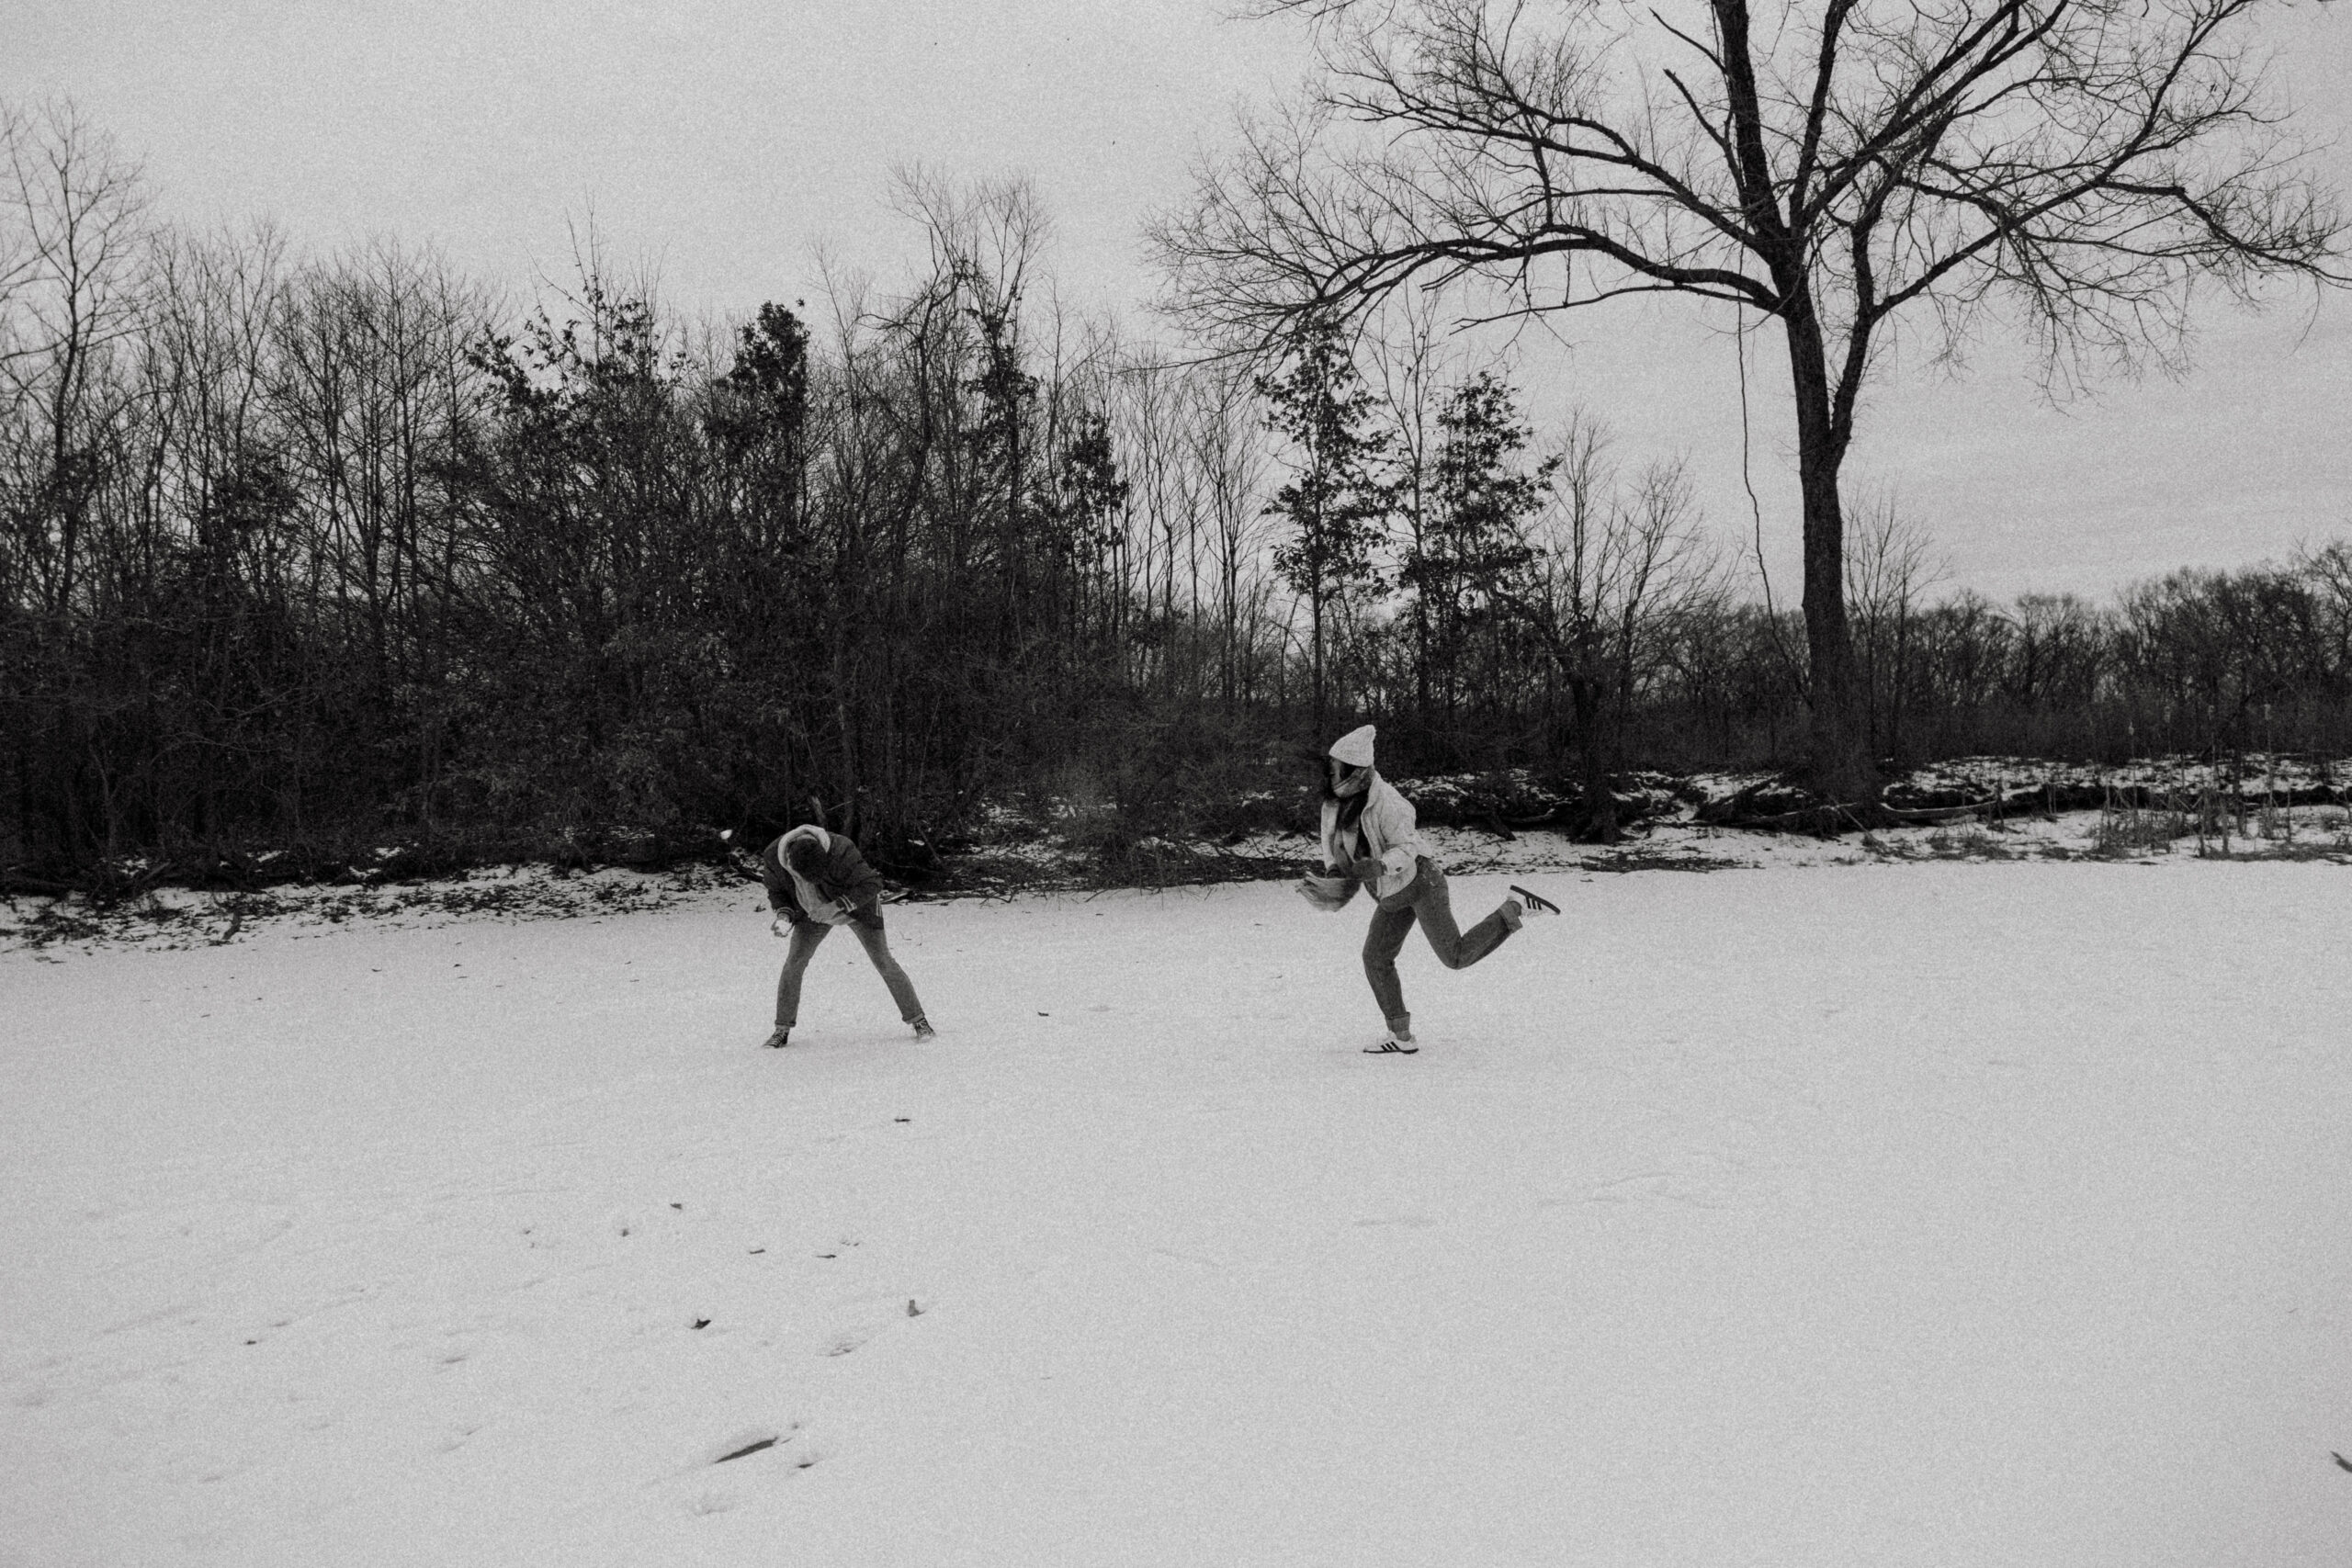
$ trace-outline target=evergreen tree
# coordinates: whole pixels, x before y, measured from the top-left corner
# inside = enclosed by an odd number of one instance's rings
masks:
[[[1426,657],[1437,669],[1449,738],[1458,729],[1460,694],[1475,681],[1478,654],[1496,654],[1512,602],[1522,592],[1534,553],[1525,536],[1526,524],[1541,510],[1559,457],[1545,458],[1529,471],[1519,466],[1533,433],[1520,418],[1514,389],[1489,370],[1453,389],[1438,416],[1439,439],[1428,507],[1420,528],[1407,544],[1398,573],[1400,585],[1412,596],[1419,622],[1429,629]]]
[[[1337,328],[1323,322],[1305,330],[1292,347],[1286,374],[1259,378],[1258,390],[1269,404],[1268,426],[1289,442],[1294,465],[1292,476],[1264,509],[1288,525],[1291,534],[1273,549],[1273,566],[1286,585],[1308,602],[1314,728],[1318,736],[1326,726],[1326,609],[1351,591],[1374,584],[1371,555],[1393,502],[1392,488],[1382,476],[1391,434],[1371,426],[1375,400],[1362,383]]]

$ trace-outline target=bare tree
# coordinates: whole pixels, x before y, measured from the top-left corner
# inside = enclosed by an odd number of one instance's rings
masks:
[[[1859,671],[1869,742],[1873,756],[1900,753],[1903,705],[1913,651],[1917,615],[1925,592],[1946,574],[1946,569],[1926,531],[1901,507],[1893,491],[1883,489],[1853,506],[1848,532],[1844,591],[1859,645]]]
[[[1250,575],[1260,556],[1265,525],[1263,486],[1267,459],[1250,384],[1228,367],[1211,365],[1193,369],[1186,378],[1188,467],[1197,475],[1209,524],[1219,651],[1219,695],[1229,716],[1245,683],[1244,652],[1255,643],[1255,617],[1267,579],[1253,589]]]
[[[1127,551],[1140,565],[1138,588],[1149,634],[1144,653],[1148,665],[1136,673],[1148,684],[1155,672],[1165,690],[1174,691],[1180,673],[1178,579],[1188,543],[1197,537],[1198,517],[1192,468],[1187,460],[1180,370],[1158,360],[1131,367],[1116,378],[1114,428],[1130,484],[1126,522],[1132,531]],[[1157,671],[1148,662],[1157,657]]]
[[[2323,547],[2301,546],[2294,554],[2291,565],[2309,585],[2316,606],[2320,637],[2326,653],[2332,675],[2340,687],[2352,687],[2352,540],[2338,538]]]
[[[38,457],[40,471],[17,477],[26,492],[17,510],[26,522],[18,543],[52,611],[71,604],[89,510],[98,482],[110,350],[137,329],[142,306],[141,276],[149,235],[146,194],[139,168],[70,101],[53,99],[31,114],[0,113],[0,381],[12,419],[29,426],[22,454]]]
[[[464,349],[490,314],[489,295],[456,274],[435,254],[380,240],[356,253],[303,266],[289,278],[274,328],[272,395],[286,457],[302,497],[323,594],[377,684],[430,706],[419,680],[439,663],[438,626],[425,623],[428,612],[445,619],[466,540],[453,485],[477,386]],[[419,710],[427,776],[431,776],[440,717]]]
[[[2245,300],[2275,276],[2338,283],[2343,219],[2306,173],[2243,41],[2260,0],[1976,0],[1936,6],[1789,0],[1758,17],[1745,0],[1620,8],[1571,0],[1264,0],[1266,9],[1316,18],[1325,69],[1304,101],[1272,122],[1245,125],[1239,155],[1202,174],[1190,206],[1154,227],[1176,310],[1202,327],[1257,348],[1284,339],[1302,320],[1361,313],[1401,288],[1474,285],[1481,311],[1527,317],[1641,293],[1679,293],[1776,320],[1789,348],[1801,491],[1813,782],[1839,801],[1872,797],[1876,789],[1842,589],[1845,529],[1838,486],[1868,370],[1905,311],[1928,317],[1954,347],[1985,306],[2003,301],[2019,310],[2056,376],[2078,374],[2092,358],[2177,351],[2196,283],[2210,279]]]
[[[1581,765],[1589,837],[1613,843],[1619,831],[1609,773],[1620,764],[1624,720],[1634,705],[1645,671],[1661,663],[1656,643],[1676,615],[1717,596],[1716,567],[1702,536],[1687,469],[1679,459],[1647,464],[1626,485],[1608,455],[1609,435],[1599,424],[1581,416],[1569,427],[1551,478],[1555,504],[1542,525],[1537,597],[1523,608],[1569,694],[1574,748]]]
[[[1408,562],[1423,556],[1431,528],[1439,442],[1438,419],[1442,378],[1455,368],[1442,350],[1441,324],[1425,299],[1404,296],[1390,329],[1371,335],[1371,358],[1394,438],[1393,466],[1396,504],[1391,517],[1399,555]],[[1412,637],[1415,718],[1425,734],[1432,726],[1432,630],[1429,593],[1415,592],[1408,594]]]

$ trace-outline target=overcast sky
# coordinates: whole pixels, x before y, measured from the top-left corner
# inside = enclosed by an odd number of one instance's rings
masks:
[[[199,222],[270,215],[303,247],[328,248],[381,234],[435,243],[470,273],[519,289],[568,262],[567,224],[593,211],[614,253],[655,263],[672,304],[729,313],[812,291],[819,247],[889,279],[911,254],[917,235],[886,203],[893,169],[919,164],[953,177],[1028,175],[1056,222],[1055,266],[1071,299],[1129,312],[1153,290],[1137,234],[1148,212],[1182,199],[1191,161],[1223,142],[1238,104],[1269,101],[1305,72],[1310,56],[1293,25],[1228,18],[1219,0],[930,0],[828,6],[799,0],[0,0],[0,96],[71,96],[143,161],[166,214]],[[1876,389],[1849,475],[1891,487],[1941,546],[1954,586],[2095,592],[2178,565],[2241,565],[2352,531],[2352,295],[2313,305],[2306,295],[2257,317],[2213,308],[2188,378],[2108,383],[2095,400],[2049,407],[2013,345],[1990,339],[1962,378],[1898,365]],[[1726,535],[1747,531],[1731,340],[1686,305],[1587,312],[1521,344],[1518,372],[1548,413],[1577,400],[1609,419],[1627,457],[1688,452],[1711,518]],[[2280,77],[2337,188],[2352,191],[2352,12],[2306,3],[2274,17]],[[1776,586],[1796,581],[1788,423],[1768,358],[1755,373],[1757,463]]]

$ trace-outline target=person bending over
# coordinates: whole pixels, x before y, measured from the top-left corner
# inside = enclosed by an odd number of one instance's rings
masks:
[[[935,1037],[910,980],[888,950],[882,911],[880,880],[851,840],[811,824],[790,829],[765,847],[760,862],[772,914],[772,931],[790,942],[777,987],[775,1028],[763,1044],[774,1049],[786,1046],[797,1019],[803,976],[819,945],[835,926],[847,926],[860,942],[918,1040]]]

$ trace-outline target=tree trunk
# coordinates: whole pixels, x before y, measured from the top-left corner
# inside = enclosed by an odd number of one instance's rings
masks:
[[[1313,730],[1319,745],[1324,728],[1326,705],[1325,701],[1322,596],[1319,591],[1310,595],[1311,628],[1312,705]]]
[[[1614,845],[1620,838],[1613,791],[1610,788],[1608,739],[1605,733],[1601,683],[1587,668],[1570,678],[1569,683],[1581,757],[1585,820],[1582,836],[1590,840]]]
[[[1416,592],[1413,608],[1415,648],[1416,715],[1425,742],[1431,727],[1430,671],[1430,630],[1426,600],[1428,587],[1425,580]]]
[[[1835,422],[1820,327],[1807,293],[1792,289],[1785,310],[1798,428],[1798,457],[1803,505],[1803,604],[1808,641],[1806,782],[1829,804],[1875,804],[1881,785],[1867,740],[1855,659],[1843,591],[1844,547],[1838,474],[1850,434]]]

